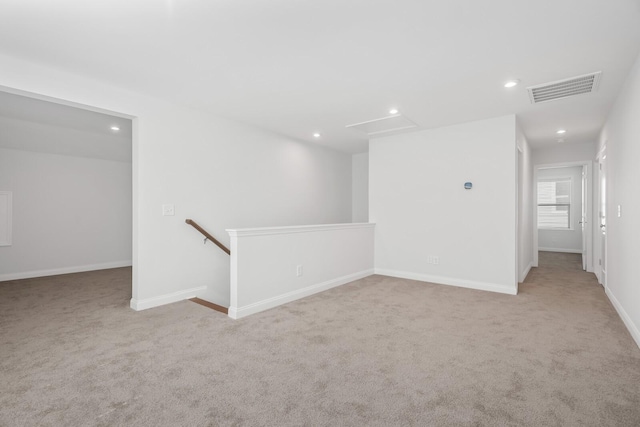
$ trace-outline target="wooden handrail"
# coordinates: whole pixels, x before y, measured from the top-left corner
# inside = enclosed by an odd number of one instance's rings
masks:
[[[205,242],[208,240],[212,241],[215,244],[221,249],[225,252],[230,255],[231,254],[230,250],[214,237],[200,226],[194,221],[190,219],[186,219],[185,222],[193,227],[206,237]]]

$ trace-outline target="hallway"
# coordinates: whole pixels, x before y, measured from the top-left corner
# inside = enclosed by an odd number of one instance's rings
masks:
[[[547,273],[562,272],[584,272],[585,274],[592,275],[592,273],[587,273],[582,270],[582,255],[575,253],[566,253],[539,251],[539,267],[542,267]],[[588,280],[587,276],[581,276],[581,278]]]

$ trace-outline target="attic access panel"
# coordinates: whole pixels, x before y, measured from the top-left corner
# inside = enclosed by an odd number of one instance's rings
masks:
[[[353,129],[364,133],[369,136],[375,136],[419,127],[418,125],[406,117],[400,114],[390,116],[363,122],[347,125],[346,128]]]

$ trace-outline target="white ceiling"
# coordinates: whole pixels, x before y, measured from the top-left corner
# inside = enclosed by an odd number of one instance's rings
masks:
[[[0,148],[5,148],[103,159],[127,162],[131,162],[132,121],[128,119],[14,94],[0,91]],[[119,127],[119,131],[110,130],[113,125]]]
[[[21,120],[68,128],[118,138],[131,138],[132,128],[131,120],[119,117],[37,99],[0,91],[0,116]],[[121,129],[116,132],[111,129],[112,125]]]
[[[640,50],[640,1],[636,0],[383,0],[55,0],[0,0],[0,52],[88,75],[114,84],[259,126],[302,140],[350,152],[366,151],[366,136],[344,126],[385,116],[392,106],[423,128],[428,128],[515,113],[534,147],[557,143],[555,132],[559,127],[567,128],[567,143],[595,140],[622,83]],[[536,105],[530,104],[525,87],[596,71],[604,72],[598,93]],[[509,91],[501,85],[514,77],[523,82]],[[321,132],[322,139],[315,142],[312,133]]]

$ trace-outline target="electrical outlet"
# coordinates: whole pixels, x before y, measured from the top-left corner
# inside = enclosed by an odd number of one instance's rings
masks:
[[[296,276],[299,277],[303,275],[303,266],[301,265],[297,265],[296,270]]]

